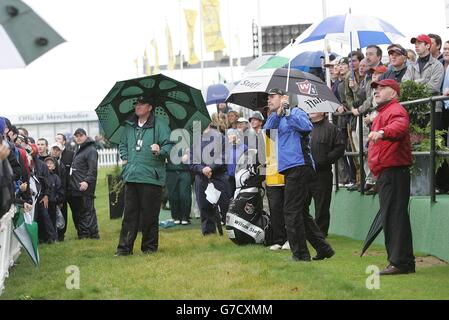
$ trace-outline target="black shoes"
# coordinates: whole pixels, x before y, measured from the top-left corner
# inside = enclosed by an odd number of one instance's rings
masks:
[[[311,261],[310,257],[298,257],[294,255],[293,254],[292,259],[293,261],[298,262],[309,262]]]
[[[115,254],[116,257],[121,256],[128,256],[134,254],[131,252],[121,251],[117,251]]]
[[[331,248],[330,251],[329,251],[325,253],[317,253],[317,255],[316,256],[312,258],[314,261],[317,261],[331,258],[335,253]]]

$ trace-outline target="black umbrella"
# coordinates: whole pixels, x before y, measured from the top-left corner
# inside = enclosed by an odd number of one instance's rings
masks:
[[[374,219],[366,237],[362,250],[362,251],[360,256],[363,256],[366,251],[379,234],[383,229],[384,222],[385,220],[386,210],[381,208],[378,212]]]
[[[201,130],[204,130],[211,121],[201,91],[178,81],[161,74],[151,76],[133,79],[117,82],[100,104],[95,110],[98,116],[105,137],[114,143],[119,143],[124,129],[124,123],[134,112],[134,105],[138,98],[144,96],[151,96],[155,101],[155,113],[158,119],[162,119],[167,122],[172,130],[180,128],[187,129],[191,135],[194,121],[199,121],[201,124]]]
[[[314,75],[296,70],[290,70],[289,76],[287,69],[280,68],[278,69],[267,69],[259,70],[250,74],[241,80],[231,91],[226,101],[232,103],[254,110],[260,110],[267,105],[267,93],[270,89],[277,88],[285,89],[287,84],[288,77],[288,93],[292,99],[291,104],[296,103],[305,111],[309,113],[316,112],[334,112],[340,104],[336,97],[323,81]]]

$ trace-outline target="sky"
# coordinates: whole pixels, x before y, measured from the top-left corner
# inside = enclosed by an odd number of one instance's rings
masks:
[[[134,61],[137,57],[140,61],[146,48],[151,63],[153,59],[150,43],[153,38],[158,42],[160,65],[167,63],[166,24],[170,29],[175,53],[181,51],[188,59],[187,38],[183,9],[199,10],[199,0],[39,0],[24,0],[67,41],[35,61],[25,68],[0,70],[0,114],[7,115],[46,112],[81,111],[94,110],[112,87],[116,81],[142,76],[141,70],[137,71]],[[221,0],[221,31],[226,47],[223,51],[235,57],[252,56],[252,21],[260,22],[262,26],[319,22],[323,17],[322,0]],[[327,0],[327,15],[346,14],[350,7],[353,14],[376,16],[391,23],[406,36],[399,42],[409,48],[414,48],[409,42],[411,37],[423,33],[438,33],[444,41],[449,40],[449,33],[446,27],[446,9],[445,0],[427,0],[425,5],[417,5],[413,2],[384,0]],[[207,70],[202,75],[199,70],[190,72],[177,70],[166,74],[200,89],[217,81],[218,70]],[[213,56],[201,49],[199,18],[197,20],[195,39],[196,55],[210,61]],[[243,68],[235,68],[231,70],[220,70],[228,80],[239,80]],[[347,49],[334,44],[331,50],[341,54]],[[316,50],[322,49],[322,43],[312,44]]]

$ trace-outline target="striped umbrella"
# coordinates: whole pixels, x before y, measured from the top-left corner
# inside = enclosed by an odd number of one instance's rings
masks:
[[[295,43],[300,44],[325,39],[336,41],[336,42],[349,44],[353,47],[358,48],[364,48],[370,45],[375,45],[390,44],[395,42],[400,38],[405,36],[391,24],[381,19],[372,16],[356,15],[349,14],[331,16],[324,19],[320,22],[312,25],[302,34],[296,39]]]
[[[21,1],[17,0],[0,0],[0,69],[17,68],[24,67],[45,53],[61,43],[66,41],[31,9],[31,8]]]

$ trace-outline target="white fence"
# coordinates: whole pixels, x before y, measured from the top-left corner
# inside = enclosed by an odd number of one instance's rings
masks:
[[[15,212],[15,208],[16,207],[12,206],[9,212],[3,216],[0,220],[0,296],[4,289],[4,284],[5,280],[9,275],[9,270],[14,264],[20,254],[21,245],[13,234],[13,228],[14,228],[12,219],[13,219]]]
[[[120,165],[122,162],[119,156],[118,151],[117,149],[100,149],[102,150],[98,150],[98,163],[99,167],[113,166],[117,164],[117,161]]]

